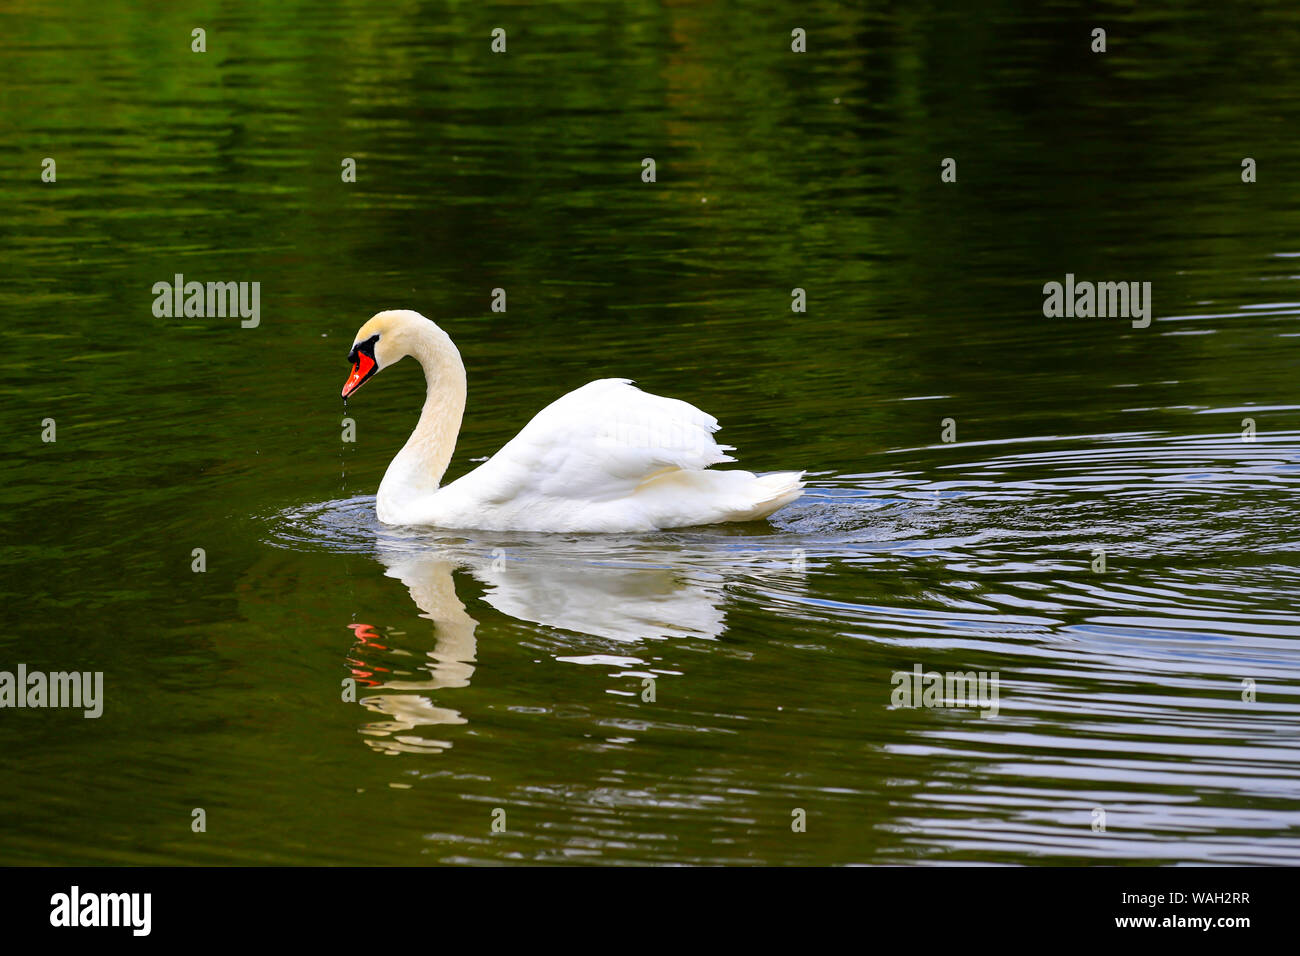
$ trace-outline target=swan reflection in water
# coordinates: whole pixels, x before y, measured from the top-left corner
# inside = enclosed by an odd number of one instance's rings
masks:
[[[429,695],[438,691],[468,686],[474,671],[477,624],[456,595],[452,573],[457,564],[443,556],[402,555],[385,559],[386,575],[403,581],[424,618],[433,621],[435,645],[427,654],[427,660],[409,669],[428,675],[420,679],[382,678],[389,669],[372,661],[387,655],[410,653],[387,646],[369,625],[352,625],[358,641],[347,660],[357,685],[377,692],[359,694],[359,704],[385,718],[364,724],[360,730],[373,750],[393,754],[404,752],[439,752],[452,746],[448,741],[423,738],[410,732],[419,726],[462,724],[467,722],[458,711],[435,704]]]
[[[515,552],[510,559],[500,547],[489,554],[444,548],[418,553],[381,550],[378,555],[387,576],[402,581],[423,617],[433,622],[434,646],[417,665],[403,662],[400,669],[425,675],[417,679],[395,679],[376,661],[410,657],[418,652],[394,648],[369,625],[351,625],[358,640],[347,660],[360,691],[358,703],[381,718],[359,728],[369,746],[382,753],[437,753],[452,747],[451,741],[421,736],[416,729],[468,723],[458,710],[443,705],[443,692],[468,686],[475,670],[478,625],[456,593],[453,572],[463,569],[484,585],[482,600],[499,612],[519,620],[624,644],[676,636],[714,639],[725,630],[721,573],[699,567],[632,567],[598,563],[561,553]],[[578,662],[614,662],[598,655]]]

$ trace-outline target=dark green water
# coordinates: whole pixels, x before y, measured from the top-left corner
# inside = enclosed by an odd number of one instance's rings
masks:
[[[0,709],[0,863],[879,862],[1300,863],[1300,534],[1300,201],[1300,12],[1281,1],[1242,11],[992,3],[979,12],[775,4],[135,4],[18,2],[0,16],[0,301],[3,311],[3,669],[103,671],[105,713]],[[767,524],[632,536],[405,533],[375,522],[373,490],[416,419],[424,382],[411,361],[384,373],[351,403],[358,441],[341,442],[344,359],[358,325],[382,308],[416,308],[449,330],[469,368],[469,407],[450,477],[495,451],[549,400],[596,377],[623,376],[717,414],[744,468],[810,470],[810,494]],[[1065,277],[1152,282],[1155,321],[1043,317],[1042,284]],[[261,283],[261,320],[154,317],[152,285],[175,276]],[[893,673],[922,669],[999,674],[1000,712],[890,706]],[[1089,52],[1092,27],[1108,28],[1108,53]],[[808,53],[790,52],[791,28],[808,30]],[[508,53],[489,52],[495,26],[508,30]],[[942,158],[957,159],[957,183],[939,181]],[[207,29],[207,53],[189,51],[193,27]],[[642,158],[657,159],[657,183],[641,182]],[[1258,161],[1258,182],[1241,182],[1242,158]],[[57,160],[57,183],[41,182],[42,158]],[[807,290],[807,313],[791,312],[792,288]],[[507,313],[488,309],[496,287],[508,290]]]

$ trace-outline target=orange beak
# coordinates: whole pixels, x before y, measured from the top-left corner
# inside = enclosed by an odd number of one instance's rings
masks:
[[[375,373],[377,364],[374,358],[364,352],[358,351],[356,355],[356,361],[349,376],[342,389],[342,397],[347,398]]]

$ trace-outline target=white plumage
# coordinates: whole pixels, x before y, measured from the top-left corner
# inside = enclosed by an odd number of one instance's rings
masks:
[[[377,496],[378,516],[386,523],[495,530],[627,532],[761,519],[800,496],[802,471],[757,476],[746,471],[709,471],[709,466],[735,460],[712,437],[719,427],[715,418],[688,403],[643,392],[625,379],[602,379],[586,384],[549,404],[494,456],[469,473],[443,487],[437,487],[451,455],[464,406],[465,378],[458,351],[441,329],[415,312],[384,312],[368,321],[358,333],[353,349],[374,337],[375,372],[411,353],[425,368],[429,394],[415,431],[389,467]],[[366,379],[355,371],[343,393],[349,395]]]

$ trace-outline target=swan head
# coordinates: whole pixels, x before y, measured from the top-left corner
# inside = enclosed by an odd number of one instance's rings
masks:
[[[434,323],[418,313],[408,310],[393,310],[378,313],[362,325],[355,337],[348,359],[352,370],[342,389],[342,397],[346,399],[377,373],[412,353],[417,336]]]

